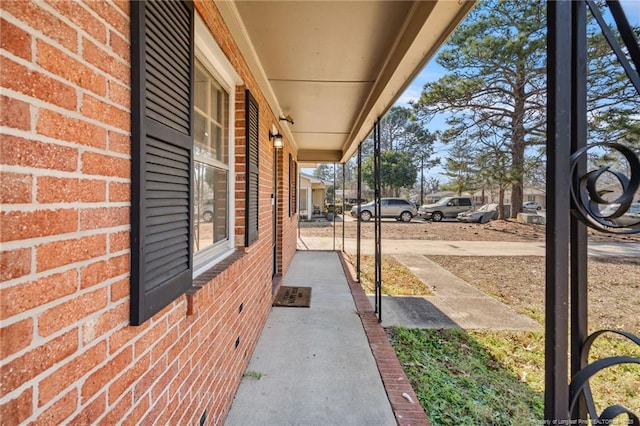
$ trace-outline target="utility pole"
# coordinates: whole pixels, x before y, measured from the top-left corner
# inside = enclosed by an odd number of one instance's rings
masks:
[[[421,157],[421,163],[420,172],[421,176],[420,183],[420,205],[422,206],[424,203],[423,199],[424,195],[424,153]]]

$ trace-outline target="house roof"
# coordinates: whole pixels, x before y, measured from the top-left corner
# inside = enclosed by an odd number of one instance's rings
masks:
[[[473,6],[473,1],[434,0],[430,1],[267,1],[217,1],[217,6],[276,116],[291,116],[293,123],[280,120],[284,134],[296,150],[299,162],[344,162],[352,156],[358,145],[371,131],[376,120],[387,111]]]
[[[309,181],[312,184],[319,184],[327,186],[331,186],[334,184],[333,183],[305,173],[300,172],[300,175],[301,179],[305,179]]]

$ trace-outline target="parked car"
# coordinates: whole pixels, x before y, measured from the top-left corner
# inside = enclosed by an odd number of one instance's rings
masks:
[[[621,226],[635,226],[640,225],[640,203],[632,203],[627,211],[622,215],[616,218],[608,219],[609,220],[616,225]],[[615,213],[620,206],[620,204],[612,204],[607,206],[601,210],[601,215],[605,218]]]
[[[542,206],[536,201],[527,201],[523,203],[523,209],[534,210],[541,210],[542,208]]]
[[[417,211],[413,203],[405,199],[399,198],[381,198],[380,202],[381,218],[394,218],[407,222],[411,221],[413,217],[417,216]],[[354,217],[359,217],[363,221],[368,221],[375,216],[375,206],[373,201],[360,206],[360,211],[358,214],[358,206],[353,206],[351,210],[351,215]]]
[[[425,220],[431,220],[438,222],[445,218],[457,218],[458,214],[464,212],[473,210],[474,206],[473,198],[469,196],[457,196],[453,197],[447,197],[440,199],[437,203],[424,205],[420,207],[418,214]]]
[[[494,203],[490,203],[481,206],[476,210],[464,212],[458,214],[457,219],[462,222],[485,223],[498,217],[498,204]]]

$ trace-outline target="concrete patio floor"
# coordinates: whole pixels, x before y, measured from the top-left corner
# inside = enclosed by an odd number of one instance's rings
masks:
[[[311,308],[273,307],[236,395],[225,425],[363,425],[428,424],[424,412],[419,404],[385,335],[359,285],[349,281],[337,252],[298,251],[289,270],[282,280],[282,285],[312,287]]]

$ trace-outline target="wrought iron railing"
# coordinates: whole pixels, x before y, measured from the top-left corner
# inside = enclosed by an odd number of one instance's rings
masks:
[[[587,144],[587,7],[591,13],[640,98],[640,46],[619,1],[606,1],[623,44],[618,41],[604,19],[597,3],[590,0],[577,2],[567,1],[548,1],[548,140],[547,227],[545,357],[545,419],[556,424],[583,424],[589,420],[593,424],[614,424],[614,419],[623,420],[628,424],[640,425],[639,416],[630,407],[614,404],[598,412],[589,384],[591,378],[600,371],[622,364],[640,364],[640,358],[625,354],[607,357],[589,363],[589,353],[594,342],[602,336],[614,334],[640,348],[640,338],[627,331],[600,330],[587,334],[587,226],[604,232],[623,233],[640,233],[640,221],[628,213],[640,186],[640,161],[633,149],[617,142],[603,142]],[[619,153],[627,162],[624,172],[603,167],[587,171],[587,155],[589,150],[607,149]],[[604,196],[597,181],[606,175],[618,182],[620,194],[612,199]],[[570,383],[566,384],[569,370],[568,351],[570,355]]]

